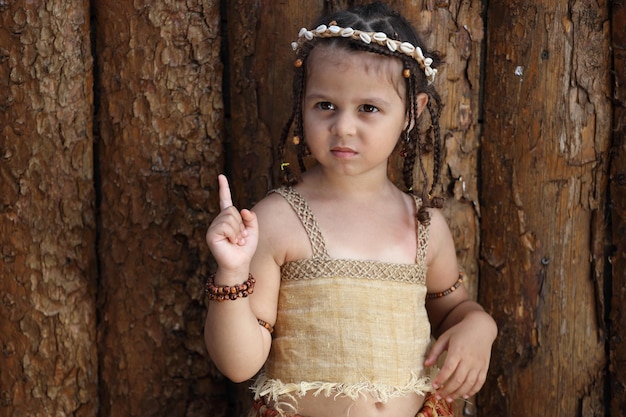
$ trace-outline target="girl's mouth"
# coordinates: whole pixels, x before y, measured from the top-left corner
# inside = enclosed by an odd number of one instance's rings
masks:
[[[340,158],[349,158],[354,156],[358,153],[356,151],[350,148],[344,147],[335,147],[331,149],[331,152],[335,157]]]

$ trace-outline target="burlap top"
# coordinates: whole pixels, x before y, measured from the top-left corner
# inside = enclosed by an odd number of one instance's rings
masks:
[[[312,258],[293,261],[282,266],[277,318],[271,351],[264,370],[259,376],[252,388],[256,398],[265,397],[279,404],[284,395],[294,399],[310,391],[327,395],[344,395],[354,399],[366,393],[383,402],[413,392],[421,394],[431,390],[429,378],[424,375],[423,363],[430,338],[430,326],[425,308],[426,270],[425,258],[428,240],[428,228],[416,222],[417,251],[415,264],[399,264],[331,258],[327,253],[325,242],[312,212],[303,197],[292,188],[286,187],[274,191],[286,199],[300,219],[310,239],[313,253]],[[422,201],[415,197],[416,213]]]

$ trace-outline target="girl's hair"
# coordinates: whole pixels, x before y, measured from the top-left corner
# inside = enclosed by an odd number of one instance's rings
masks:
[[[303,159],[309,154],[303,127],[302,105],[307,75],[307,59],[315,46],[322,44],[345,48],[345,50],[370,52],[402,60],[405,71],[408,126],[402,135],[403,179],[408,192],[414,193],[414,178],[413,172],[416,160],[422,175],[423,184],[422,193],[423,204],[417,216],[421,223],[428,223],[429,217],[426,207],[441,206],[441,198],[433,198],[434,190],[439,181],[441,146],[439,120],[442,104],[440,97],[432,85],[428,81],[423,69],[414,58],[399,51],[393,51],[374,42],[367,43],[350,38],[338,37],[323,38],[314,37],[300,44],[296,51],[296,61],[293,85],[293,110],[281,133],[278,149],[278,156],[281,162],[280,173],[283,184],[292,185],[298,182],[298,178],[284,161],[286,141],[292,130],[300,172],[307,170]],[[428,50],[415,29],[405,18],[384,3],[377,2],[336,12],[319,19],[313,27],[333,24],[343,28],[350,28],[366,32],[383,32],[389,38],[403,42],[408,42],[422,50],[425,57],[432,59],[431,67],[436,68],[441,61],[437,53]],[[421,131],[417,111],[417,95],[423,91],[429,98],[427,105],[431,123],[426,133]],[[428,191],[428,176],[423,159],[423,155],[433,150],[433,176],[430,189]]]

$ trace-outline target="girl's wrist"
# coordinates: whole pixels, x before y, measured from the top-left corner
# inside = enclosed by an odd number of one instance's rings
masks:
[[[492,316],[488,313],[482,308],[472,311],[468,312],[465,318],[472,320],[477,320],[477,325],[482,327],[485,331],[489,331],[489,333],[493,338],[494,341],[497,336],[498,332],[497,325],[495,321]],[[488,335],[484,332],[485,336]]]
[[[233,285],[215,285],[215,276],[214,274],[208,277],[205,286],[205,293],[210,301],[233,301],[239,298],[245,298],[253,293],[256,281],[250,272],[246,281]]]
[[[242,268],[230,269],[219,267],[217,268],[216,272],[211,275],[213,281],[215,285],[225,285],[230,286],[239,284],[245,281],[248,277],[250,273],[249,266],[247,265]]]

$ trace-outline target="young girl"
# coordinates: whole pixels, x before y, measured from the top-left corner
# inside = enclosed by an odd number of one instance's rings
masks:
[[[237,383],[258,376],[252,387],[256,401],[250,416],[365,417],[452,416],[450,404],[455,398],[467,398],[477,392],[484,383],[497,330],[494,321],[477,303],[470,301],[461,281],[452,236],[443,217],[426,191],[423,199],[413,195],[413,166],[417,163],[425,177],[422,153],[430,141],[421,134],[419,117],[426,108],[430,116],[436,158],[431,190],[436,185],[440,144],[438,122],[440,100],[431,84],[436,74],[437,57],[427,51],[409,22],[386,6],[378,3],[324,16],[311,30],[301,29],[295,48],[294,111],[283,133],[279,153],[282,161],[286,139],[292,130],[302,174],[296,179],[285,162],[280,166],[287,185],[270,193],[250,211],[233,208],[227,178],[219,176],[220,213],[207,230],[207,241],[219,267],[206,284],[209,303],[205,329],[206,344],[213,362],[224,375]],[[387,176],[388,160],[400,140],[408,192],[400,191]],[[440,370],[432,369],[443,352],[448,352]],[[306,171],[303,157],[310,155],[316,163]],[[431,334],[438,339],[430,346]]]

